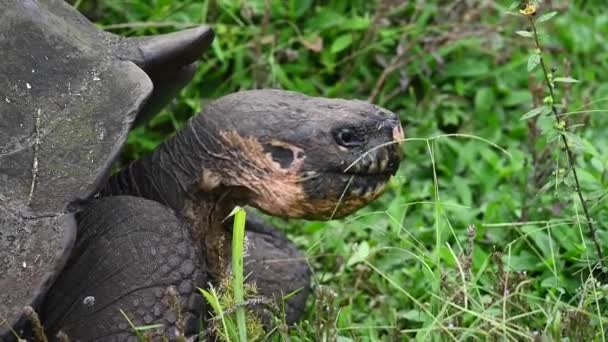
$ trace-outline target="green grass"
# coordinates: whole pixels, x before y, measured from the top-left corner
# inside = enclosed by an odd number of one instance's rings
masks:
[[[233,275],[233,281],[232,286],[234,293],[234,299],[236,303],[243,303],[245,299],[244,288],[244,281],[243,258],[244,248],[246,212],[243,208],[238,207],[233,210],[234,219],[232,245],[232,260],[231,267]],[[240,307],[236,309],[236,317],[238,329],[238,341],[247,342],[247,335],[245,309],[246,308]]]
[[[246,211],[240,207],[235,207],[230,216],[234,216],[232,243],[231,279],[223,279],[217,290],[213,286],[209,290],[198,288],[212,309],[211,331],[223,341],[238,341],[243,342],[259,340],[264,335],[261,320],[247,305],[247,300],[255,298],[256,288],[244,283],[244,256]]]
[[[534,42],[529,36],[530,23],[516,9],[509,11],[510,1],[411,1],[407,2],[348,0],[317,2],[305,0],[202,1],[198,0],[83,0],[79,7],[104,28],[125,35],[154,34],[205,23],[214,27],[218,37],[203,60],[192,84],[161,114],[131,134],[123,162],[134,159],[150,151],[211,100],[231,92],[258,87],[277,87],[322,96],[368,99],[399,114],[408,138],[403,148],[404,159],[385,196],[342,221],[318,222],[273,220],[305,251],[313,268],[315,292],[303,321],[286,332],[271,334],[271,339],[346,341],[407,340],[532,340],[605,341],[608,322],[608,286],[591,275],[598,262],[561,138],[563,133],[572,147],[581,188],[605,255],[608,250],[608,201],[608,15],[600,1],[543,1],[538,17],[554,10],[559,14],[538,26],[545,61],[554,77],[572,77],[581,83],[555,82],[557,111],[564,114],[565,126],[541,109],[534,117],[530,111],[548,104],[548,88],[537,62]]]

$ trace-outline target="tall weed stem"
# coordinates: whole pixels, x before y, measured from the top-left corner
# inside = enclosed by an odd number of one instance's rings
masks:
[[[575,164],[575,159],[572,150],[564,133],[567,129],[565,120],[562,120],[555,105],[556,99],[554,88],[554,84],[548,71],[547,66],[543,57],[543,50],[540,42],[535,19],[533,15],[526,15],[532,29],[532,35],[537,52],[540,58],[539,62],[544,78],[546,84],[549,90],[551,112],[553,113],[557,126],[561,128],[559,133],[565,149],[569,166],[572,172],[575,183],[575,190],[581,203],[590,235],[601,263],[603,262],[603,255],[601,247],[596,234],[596,229],[589,213],[588,207],[583,195],[580,184]]]

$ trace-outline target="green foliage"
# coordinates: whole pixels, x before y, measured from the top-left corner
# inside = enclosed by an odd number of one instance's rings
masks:
[[[123,162],[148,153],[212,99],[244,88],[277,87],[322,96],[368,99],[401,115],[408,139],[403,147],[404,161],[384,197],[343,221],[315,222],[275,220],[306,253],[313,268],[315,288],[331,289],[335,296],[319,290],[301,323],[287,332],[278,328],[269,338],[302,341],[321,337],[329,341],[426,340],[602,340],[607,330],[608,288],[593,275],[597,258],[560,136],[564,134],[573,150],[580,183],[602,247],[607,252],[608,192],[608,108],[608,17],[601,2],[583,1],[568,6],[556,1],[538,3],[536,19],[547,65],[557,101],[550,98],[528,21],[519,12],[519,2],[509,9],[507,2],[384,1],[338,0],[323,2],[295,0],[206,1],[192,0],[104,0],[82,2],[79,7],[104,28],[123,34],[138,35],[166,32],[203,23],[213,26],[218,35],[192,82],[164,112],[131,134]],[[555,104],[561,119],[555,122],[550,109]]]
[[[244,209],[236,206],[229,216],[234,216],[232,247],[231,279],[224,279],[220,285],[219,294],[213,286],[210,290],[199,289],[214,312],[211,324],[211,330],[223,341],[238,341],[243,342],[259,340],[264,335],[261,321],[254,312],[246,308],[246,301],[256,297],[256,288],[244,283],[244,275],[243,262],[245,243],[245,231],[246,213]],[[229,311],[233,311],[235,315],[230,315]]]

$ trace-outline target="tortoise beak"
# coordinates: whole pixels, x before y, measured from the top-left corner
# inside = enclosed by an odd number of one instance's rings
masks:
[[[194,28],[155,36],[126,38],[124,42],[119,44],[119,54],[132,61],[145,71],[152,81],[154,88],[153,92],[146,104],[138,114],[135,120],[136,125],[141,124],[155,115],[173,99],[182,88],[190,82],[196,71],[196,62],[209,47],[214,39],[214,31],[206,25]]]

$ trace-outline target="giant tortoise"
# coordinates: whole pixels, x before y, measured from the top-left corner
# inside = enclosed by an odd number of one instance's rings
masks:
[[[133,334],[120,309],[137,324],[163,324],[160,330],[170,336],[194,334],[203,311],[202,299],[195,288],[218,282],[230,272],[230,234],[225,219],[235,205],[249,205],[271,215],[288,218],[327,219],[345,216],[377,197],[398,166],[400,155],[397,143],[403,134],[396,115],[364,101],[312,97],[281,90],[246,90],[215,100],[173,137],[159,146],[154,152],[110,177],[110,166],[120,150],[132,125],[157,112],[193,75],[195,61],[214,38],[210,29],[203,27],[157,37],[123,38],[101,31],[61,0],[9,0],[0,3],[0,84],[0,336],[8,339],[24,330],[23,306],[33,306],[51,335],[61,330],[75,340],[126,340]],[[296,321],[306,298],[310,272],[295,247],[270,225],[252,216],[247,225],[246,280],[256,284],[262,294],[272,298],[304,288],[287,302],[287,320]],[[176,313],[170,298],[176,296],[184,312]]]

